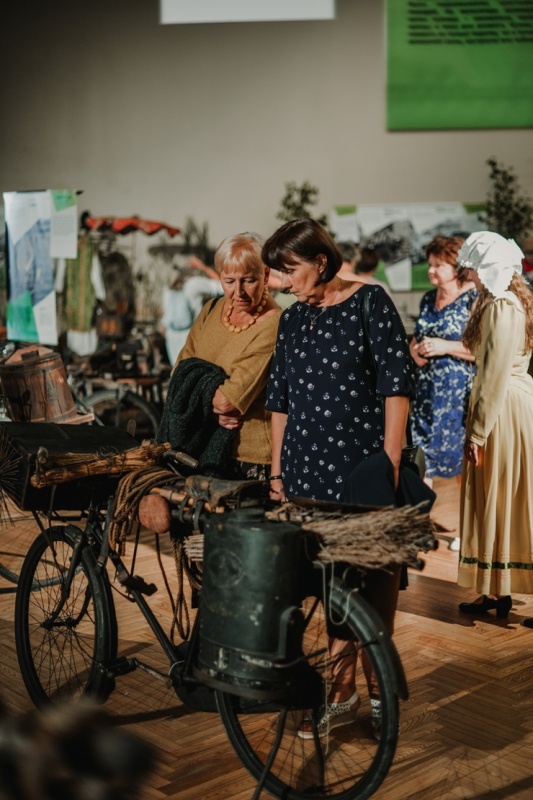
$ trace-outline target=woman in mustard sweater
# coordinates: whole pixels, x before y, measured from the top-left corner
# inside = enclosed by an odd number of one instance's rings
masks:
[[[233,448],[234,470],[235,477],[268,479],[271,459],[270,412],[265,410],[265,389],[276,338],[279,318],[281,311],[268,292],[267,285],[270,270],[263,262],[261,256],[262,242],[255,234],[243,233],[226,238],[220,245],[215,254],[215,268],[220,278],[224,297],[206,304],[192,326],[185,344],[177,359],[175,369],[188,358],[202,359],[221,368],[225,376],[212,397],[212,411],[221,427],[236,432]]]

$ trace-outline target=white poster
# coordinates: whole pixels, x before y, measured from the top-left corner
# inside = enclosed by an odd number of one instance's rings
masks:
[[[427,278],[427,264],[424,248],[436,235],[468,235],[473,231],[486,229],[479,219],[483,204],[449,203],[424,203],[345,206],[335,207],[330,216],[330,226],[338,241],[348,238],[345,233],[352,232],[351,239],[362,246],[371,247],[377,251],[384,266],[386,279],[393,291],[406,291],[430,288]],[[354,209],[347,213],[343,213],[343,209]]]
[[[47,190],[36,192],[9,192],[3,194],[7,237],[8,267],[7,339],[53,345],[58,343],[53,257],[75,257],[77,244],[77,218],[74,192],[65,191],[55,192]]]
[[[51,225],[51,238],[50,243],[52,258],[76,258],[77,254],[78,227],[76,198],[74,192],[69,190],[50,190],[49,194]]]

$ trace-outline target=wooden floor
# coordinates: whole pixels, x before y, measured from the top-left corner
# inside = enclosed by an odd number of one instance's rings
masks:
[[[401,593],[395,639],[409,683],[410,699],[402,704],[401,733],[396,759],[386,780],[374,797],[379,800],[530,800],[533,796],[533,631],[519,625],[521,618],[533,615],[533,597],[515,595],[512,613],[506,622],[490,617],[475,621],[458,614],[457,603],[464,599],[474,599],[456,586],[457,555],[446,546],[456,534],[458,513],[458,490],[454,480],[436,482],[438,500],[432,516],[450,531],[441,537],[439,550],[426,555],[424,571],[410,574],[410,587]],[[139,671],[117,679],[117,687],[105,706],[114,723],[152,742],[158,753],[157,769],[149,778],[142,800],[251,800],[255,784],[231,750],[217,715],[186,710],[166,683]],[[0,659],[1,693],[12,710],[19,713],[31,707],[18,671],[13,632],[14,585],[0,577]],[[120,654],[136,656],[158,668],[165,668],[158,647],[135,607],[121,597],[116,597],[120,630]],[[1,527],[0,563],[16,572],[35,531],[32,523],[19,518],[14,526]],[[150,539],[142,544],[136,572],[161,585],[158,566]],[[164,624],[168,619],[169,600],[162,588],[151,600]],[[173,560],[169,552],[162,554],[170,576],[173,572]]]

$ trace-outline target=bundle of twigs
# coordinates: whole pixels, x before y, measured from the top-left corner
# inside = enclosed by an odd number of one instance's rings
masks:
[[[145,443],[137,447],[120,452],[111,448],[107,450],[102,448],[96,453],[66,453],[50,454],[44,448],[40,448],[37,454],[35,474],[31,476],[30,481],[33,486],[40,488],[99,474],[118,474],[134,471],[154,465],[159,457],[165,452],[171,449],[171,445],[167,443],[157,444]]]
[[[288,503],[265,513],[266,519],[286,521],[299,525],[303,533],[308,536],[313,555],[325,562],[345,562],[366,569],[378,569],[394,564],[406,564],[417,569],[422,569],[425,563],[417,556],[421,552],[428,552],[436,547],[435,526],[428,513],[418,506],[390,507],[359,511],[355,514],[345,510],[324,511],[320,508],[303,508],[295,504]],[[195,534],[185,539],[184,546],[189,559],[200,562],[203,558],[203,534]]]
[[[378,569],[394,564],[404,564],[419,569],[423,569],[424,563],[418,556],[421,551],[426,552],[436,548],[435,529],[427,511],[422,506],[386,507],[355,514],[345,510],[304,509],[289,503],[267,514],[268,518],[289,521],[300,524],[302,531],[316,540],[318,558],[324,562],[340,561],[356,565],[364,569]]]

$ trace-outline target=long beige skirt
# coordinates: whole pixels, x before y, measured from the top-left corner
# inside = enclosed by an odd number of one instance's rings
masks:
[[[515,387],[510,387],[503,409],[486,443],[481,464],[476,467],[464,461],[461,490],[461,546],[458,579],[459,586],[475,588],[479,594],[509,595],[513,592],[533,595],[533,404],[531,395]]]

